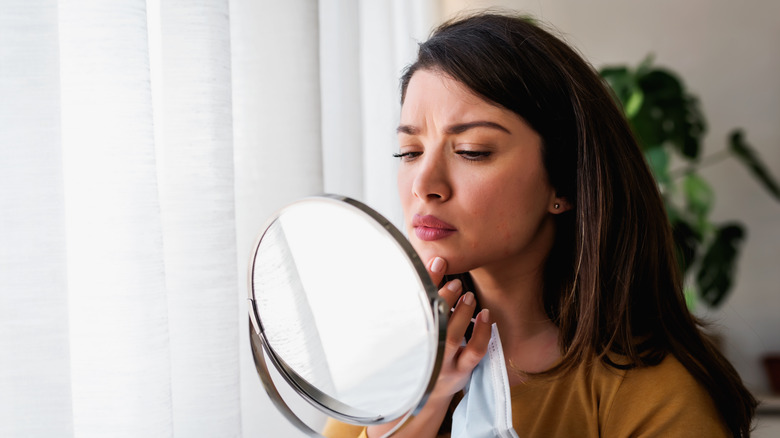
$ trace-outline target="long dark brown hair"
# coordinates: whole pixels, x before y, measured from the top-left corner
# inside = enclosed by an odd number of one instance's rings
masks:
[[[626,120],[599,74],[573,49],[529,18],[495,13],[481,13],[442,24],[425,43],[420,44],[417,60],[405,70],[401,80],[401,101],[414,71],[422,69],[440,71],[463,83],[476,94],[519,115],[542,137],[543,159],[552,186],[574,206],[571,211],[556,216],[556,239],[546,264],[544,302],[549,317],[559,328],[563,359],[552,372],[565,372],[583,361],[597,358],[615,366],[639,367],[656,365],[668,354],[673,354],[710,393],[726,425],[735,437],[749,436],[756,403],[733,367],[699,329],[701,323],[689,313],[684,300],[681,275],[676,262],[670,226],[656,184]],[[620,354],[621,366],[612,362],[608,353]]]

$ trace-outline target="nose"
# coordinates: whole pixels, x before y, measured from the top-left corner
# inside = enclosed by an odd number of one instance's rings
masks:
[[[443,202],[450,198],[452,191],[449,172],[444,159],[435,155],[428,155],[424,154],[420,164],[414,177],[412,189],[414,196],[423,201],[434,201]]]

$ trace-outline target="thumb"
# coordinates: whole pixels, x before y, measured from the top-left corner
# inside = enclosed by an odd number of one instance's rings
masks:
[[[443,278],[447,268],[447,262],[443,258],[436,256],[438,257],[434,257],[427,263],[426,268],[434,285],[438,288]]]

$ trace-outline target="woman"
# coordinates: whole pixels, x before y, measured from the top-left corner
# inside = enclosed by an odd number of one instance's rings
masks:
[[[685,305],[668,222],[655,182],[619,108],[594,70],[567,45],[525,18],[483,14],[445,23],[419,48],[418,57],[402,76],[398,184],[409,236],[436,283],[447,279],[439,291],[455,308],[449,320],[444,365],[426,407],[395,436],[431,437],[447,435],[447,420],[471,373],[485,353],[493,321],[498,325],[512,388],[512,422],[519,436],[664,436],[748,436],[756,403],[730,364],[701,333]],[[370,437],[380,436],[392,426],[383,424],[363,431]],[[476,310],[474,327],[465,348],[461,342]]]

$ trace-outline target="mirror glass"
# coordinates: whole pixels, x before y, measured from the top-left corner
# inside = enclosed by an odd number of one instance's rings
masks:
[[[362,203],[343,197],[323,196],[298,201],[284,208],[271,219],[254,250],[250,266],[250,315],[254,332],[269,360],[292,388],[304,399],[337,420],[354,424],[370,425],[394,420],[412,412],[422,404],[436,376],[445,324],[438,295],[421,261],[402,234],[385,219]],[[253,345],[256,357],[259,346]]]

